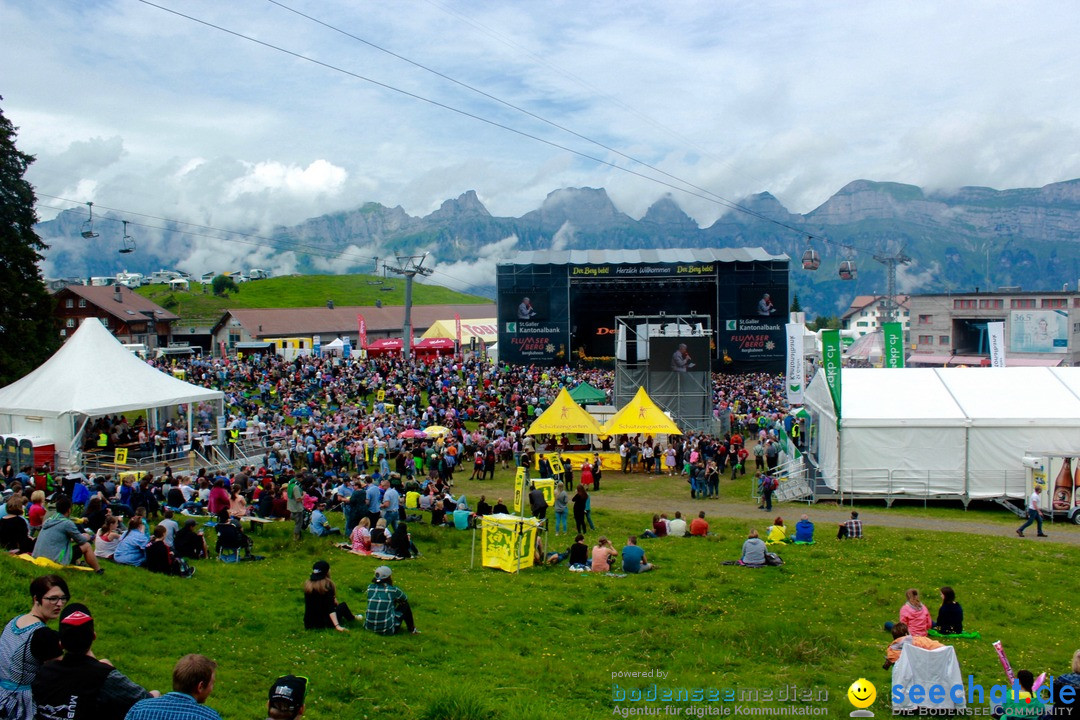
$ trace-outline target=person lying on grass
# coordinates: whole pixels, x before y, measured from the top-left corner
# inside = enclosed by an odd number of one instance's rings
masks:
[[[893,642],[886,648],[886,659],[882,669],[888,669],[898,661],[904,647],[910,644],[923,649],[932,650],[944,647],[942,643],[932,640],[927,637],[910,635],[907,624],[898,621],[892,628]]]

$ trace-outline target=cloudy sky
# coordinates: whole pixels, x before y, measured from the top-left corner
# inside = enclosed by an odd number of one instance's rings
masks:
[[[854,178],[895,181],[935,188],[981,185],[999,188],[1039,186],[1080,176],[1079,4],[1072,2],[943,2],[607,1],[409,0],[156,0],[159,4],[266,44],[254,42],[136,0],[0,0],[0,91],[4,113],[20,128],[19,146],[39,158],[29,174],[39,193],[216,226],[267,228],[377,200],[420,216],[471,188],[495,215],[519,215],[539,206],[549,192],[560,187],[605,187],[622,210],[636,217],[667,191],[704,226],[725,212],[721,206],[527,137],[535,136],[652,177],[657,172],[409,63],[417,63],[673,175],[730,200],[768,189],[793,211],[808,212]],[[42,218],[68,205],[42,196]]]

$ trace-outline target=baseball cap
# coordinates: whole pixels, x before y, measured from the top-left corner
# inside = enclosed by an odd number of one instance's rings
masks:
[[[87,606],[80,603],[71,603],[65,607],[60,617],[59,632],[61,643],[66,650],[72,652],[84,652],[90,648],[94,639],[94,620]]]
[[[324,560],[319,560],[313,566],[310,578],[313,581],[321,580],[327,576],[331,567],[328,562]]]
[[[376,568],[375,571],[374,578],[376,582],[382,582],[390,578],[392,574],[391,568],[384,565]]]
[[[306,692],[307,678],[289,675],[277,678],[272,685],[269,692],[269,702],[278,705],[287,705],[294,709],[303,706]]]

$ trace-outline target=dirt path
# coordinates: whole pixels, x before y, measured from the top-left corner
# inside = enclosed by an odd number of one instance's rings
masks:
[[[757,520],[763,526],[769,524],[776,515],[784,516],[786,523],[793,525],[803,513],[808,513],[824,537],[836,534],[833,525],[850,518],[850,509],[828,504],[774,503],[773,512],[768,514],[760,510],[748,499],[742,503],[719,500],[691,500],[685,492],[677,496],[672,493],[663,493],[669,497],[647,499],[603,490],[593,496],[593,507],[614,510],[651,513],[662,507],[680,509],[688,519],[702,509],[711,517]],[[1015,523],[1004,524],[913,515],[909,508],[902,512],[880,509],[859,509],[866,533],[872,534],[874,526],[926,530],[940,530],[989,536],[1010,537],[1019,542],[1061,543],[1076,546],[1080,545],[1080,526],[1066,522],[1044,523],[1044,530],[1049,538],[1037,538],[1035,525],[1029,528],[1024,539],[1017,538],[1014,531],[1023,523],[1018,517]]]

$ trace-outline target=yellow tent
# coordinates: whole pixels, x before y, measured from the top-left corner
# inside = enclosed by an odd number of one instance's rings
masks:
[[[566,389],[562,388],[555,400],[526,431],[526,435],[574,433],[597,435],[601,433],[601,428],[595,419],[575,402]]]
[[[632,400],[608,420],[603,429],[603,433],[610,435],[626,435],[644,434],[655,435],[663,433],[682,435],[681,431],[673,421],[665,415],[661,409],[654,403],[642,387],[638,391]]]
[[[496,317],[486,319],[461,319],[461,342],[466,346],[470,344],[472,337],[476,337],[478,342],[489,344],[497,341],[498,324]],[[422,336],[422,339],[433,338],[443,338],[456,339],[456,327],[455,322],[452,318],[448,320],[439,320],[432,324]]]

